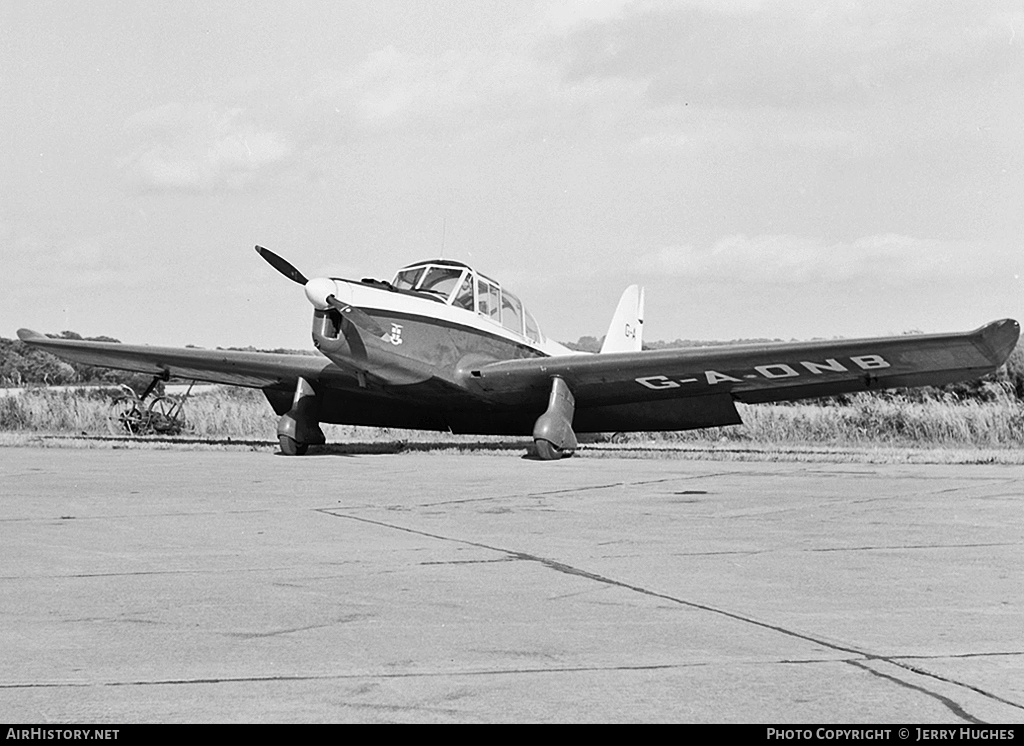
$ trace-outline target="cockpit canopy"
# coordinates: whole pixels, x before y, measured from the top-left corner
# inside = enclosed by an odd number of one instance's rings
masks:
[[[438,259],[418,263],[399,270],[392,284],[398,290],[422,293],[446,304],[473,312],[495,324],[537,343],[543,340],[537,323],[518,298],[494,281],[476,272],[467,265],[455,261]]]

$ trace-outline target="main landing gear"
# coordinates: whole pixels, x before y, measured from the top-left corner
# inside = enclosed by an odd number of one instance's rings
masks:
[[[545,461],[556,460],[573,455],[579,443],[571,426],[575,410],[575,399],[569,387],[561,377],[556,376],[551,378],[552,384],[547,409],[535,422],[533,433],[537,458]],[[281,453],[290,456],[305,455],[310,445],[322,445],[327,441],[319,425],[319,410],[320,400],[313,386],[301,376],[297,382],[291,409],[279,418],[277,430]]]
[[[537,457],[543,460],[556,460],[573,454],[578,444],[572,425],[575,407],[575,400],[569,387],[561,377],[555,376],[552,380],[552,384],[547,411],[536,420],[533,433]]]
[[[303,378],[299,376],[291,409],[279,418],[277,430],[281,453],[290,456],[303,455],[307,452],[310,445],[323,445],[327,440],[319,425],[318,417],[319,409],[319,400],[312,385]]]
[[[309,443],[300,443],[290,436],[284,435],[279,435],[279,442],[281,453],[288,456],[303,455],[307,453],[309,447]]]

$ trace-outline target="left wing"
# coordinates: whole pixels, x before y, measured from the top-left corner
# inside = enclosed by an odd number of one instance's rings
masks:
[[[84,364],[132,371],[168,378],[173,377],[208,382],[260,388],[277,387],[294,389],[298,376],[338,386],[354,386],[356,382],[353,375],[341,369],[321,355],[311,355],[165,347],[51,338],[27,329],[19,329],[18,336],[24,343],[50,352],[62,358]]]
[[[980,377],[1002,366],[1016,344],[1020,332],[1018,322],[1007,318],[965,333],[918,335],[866,339],[696,348],[525,359],[492,363],[467,372],[466,381],[495,400],[509,402],[526,397],[533,405],[546,399],[554,376],[564,379],[575,397],[576,415],[574,422],[581,432],[618,429],[680,429],[739,423],[733,401],[751,403],[781,401],[895,387],[937,385]]]

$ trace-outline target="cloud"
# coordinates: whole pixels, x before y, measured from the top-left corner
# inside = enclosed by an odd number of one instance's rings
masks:
[[[685,245],[667,246],[640,256],[633,268],[642,274],[691,279],[697,281],[789,285],[864,280],[885,284],[914,284],[938,278],[952,279],[965,273],[984,274],[994,272],[993,262],[981,260],[983,253],[967,244],[891,234],[864,237],[850,242],[830,244],[814,239],[789,235],[725,236],[708,248]]]
[[[632,6],[636,7],[637,3],[632,0],[557,0],[545,4],[540,23],[550,29],[563,32],[570,30],[583,24],[597,22],[607,22],[621,17]]]
[[[260,128],[247,119],[245,112],[239,108],[218,109],[211,106],[172,104],[141,112],[131,118],[126,125],[130,137],[139,143],[130,155],[123,159],[122,164],[134,182],[147,189],[158,190],[204,191],[243,188],[253,183],[272,168],[286,161],[295,150],[288,136]]]
[[[47,226],[12,227],[9,248],[17,260],[8,267],[8,287],[15,299],[26,304],[47,303],[62,304],[68,302],[64,296],[81,296],[83,292],[101,292],[141,285],[159,275],[154,262],[141,256],[139,251],[128,247],[124,236],[116,229],[92,234],[72,235],[58,225]]]
[[[500,117],[522,104],[547,99],[545,91],[556,83],[556,72],[544,68],[528,57],[511,51],[494,50],[487,52],[449,50],[438,57],[405,52],[390,46],[369,54],[354,71],[342,74],[325,88],[324,95],[355,114],[357,123],[369,128],[392,127],[434,127],[440,124],[458,123],[467,128],[484,120]]]
[[[357,113],[366,124],[382,125],[395,120],[402,122],[413,119],[457,117],[480,103],[482,78],[474,75],[474,67],[466,55],[451,51],[438,57],[419,56],[401,52],[392,46],[371,53],[353,74],[340,82],[342,98],[348,97]]]
[[[326,135],[350,145],[353,138],[378,137],[402,133],[425,139],[508,142],[529,139],[556,138],[585,140],[616,126],[634,127],[643,84],[619,79],[566,81],[556,61],[534,54],[532,48],[512,46],[487,50],[450,50],[436,57],[387,47],[368,55],[356,70],[338,73],[316,94],[331,109],[342,115],[343,126]]]
[[[934,85],[955,89],[986,80],[1007,67],[1021,73],[1020,57],[1011,41],[1015,28],[1024,28],[1024,15],[1005,2],[944,6],[904,2],[842,2],[809,6],[803,2],[647,2],[632,3],[610,17],[581,21],[567,29],[561,45],[568,79],[618,77],[646,81],[651,105],[687,103],[708,106],[801,108],[891,101],[892,91],[916,92]]]
[[[331,117],[331,127],[355,125],[355,135],[401,130],[445,138],[546,130],[586,139],[610,134],[622,148],[642,151],[690,149],[721,143],[762,148],[768,144],[811,151],[858,152],[870,141],[891,139],[911,119],[928,122],[922,133],[944,141],[950,128],[941,112],[962,104],[964,91],[992,83],[995,75],[1024,76],[1024,68],[1011,42],[1015,24],[1024,30],[1024,15],[1001,10],[998,3],[939,9],[904,3],[840,2],[809,8],[804,2],[619,0],[592,2],[566,0],[542,6],[536,18],[487,47],[448,50],[434,55],[391,46],[373,51],[355,68],[324,74],[315,96],[343,118]],[[171,169],[168,179],[195,178],[195,163],[188,159],[185,175]],[[911,101],[925,107],[912,115]]]

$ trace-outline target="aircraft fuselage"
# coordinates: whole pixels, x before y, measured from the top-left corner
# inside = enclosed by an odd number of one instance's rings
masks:
[[[360,388],[358,397],[336,389],[320,393],[319,418],[323,422],[446,430],[484,434],[529,434],[538,414],[544,410],[546,392],[540,390],[531,405],[508,406],[475,386],[470,371],[491,362],[542,357],[570,351],[560,345],[543,340],[534,341],[468,309],[454,307],[419,294],[397,291],[381,284],[335,279],[332,293],[339,301],[359,308],[379,326],[380,336],[347,320],[336,308],[315,309],[312,327],[313,346],[340,368],[353,374]],[[287,396],[267,394],[276,410],[286,411],[291,401]],[[410,407],[410,397],[419,403]]]

